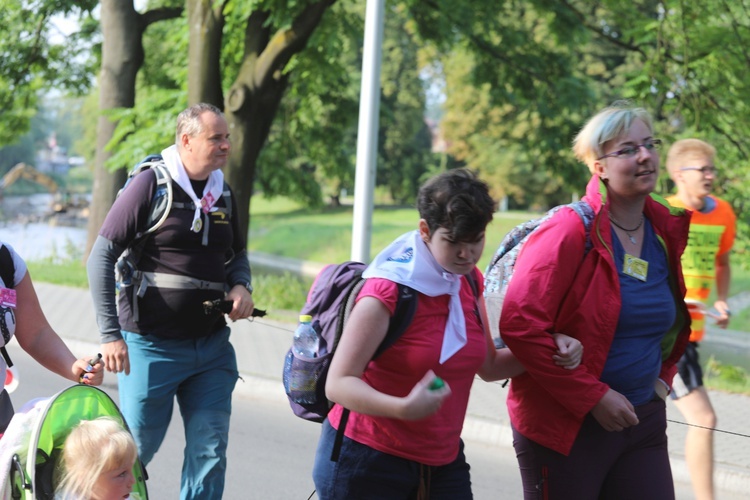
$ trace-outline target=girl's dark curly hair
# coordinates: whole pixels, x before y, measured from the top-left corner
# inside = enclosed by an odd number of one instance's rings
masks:
[[[474,242],[485,229],[487,225],[492,219],[496,204],[490,195],[488,185],[478,178],[475,172],[464,168],[460,168],[437,175],[426,182],[419,190],[417,206],[421,218],[425,220],[432,235],[439,227],[449,231],[452,240],[458,242]]]

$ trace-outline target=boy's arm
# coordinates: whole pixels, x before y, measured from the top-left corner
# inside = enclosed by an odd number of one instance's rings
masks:
[[[730,258],[729,260],[730,251],[723,254],[717,255],[716,260],[715,276],[716,284],[717,299],[714,305],[719,314],[716,325],[722,328],[727,328],[731,313],[728,305],[726,301],[728,297],[731,275]]]

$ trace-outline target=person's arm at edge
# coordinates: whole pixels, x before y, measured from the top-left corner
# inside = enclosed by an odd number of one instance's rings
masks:
[[[477,375],[485,381],[490,382],[514,377],[523,373],[525,369],[521,363],[508,348],[496,349],[489,327],[485,326],[484,331],[487,344],[487,356]],[[564,334],[552,334],[558,349],[557,353],[553,357],[555,363],[568,369],[574,369],[579,365],[582,359],[582,347],[579,341]],[[488,325],[488,320],[485,301],[479,300],[479,309],[483,325]]]
[[[731,313],[727,301],[729,292],[731,277],[730,257],[730,252],[726,252],[716,256],[715,265],[715,274],[717,299],[714,305],[720,316],[717,320],[717,325],[721,328],[727,328]]]
[[[42,310],[29,273],[27,271],[23,278],[15,287],[18,299],[17,316],[15,336],[22,349],[45,368],[73,382],[82,382],[89,385],[98,385],[102,383],[103,377],[103,370],[100,363],[93,367],[86,379],[79,379],[87,372],[88,362],[85,358],[76,359],[65,343],[52,328]]]
[[[525,371],[524,367],[508,348],[496,349],[489,327],[489,320],[487,314],[485,301],[480,299],[478,303],[487,346],[487,354],[484,362],[480,368],[478,374],[482,380],[489,382],[513,377],[519,375]]]

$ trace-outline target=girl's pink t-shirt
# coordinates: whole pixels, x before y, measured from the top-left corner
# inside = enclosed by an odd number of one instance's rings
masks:
[[[476,304],[477,299],[465,276],[462,280],[460,296],[467,327],[467,344],[443,364],[439,363],[443,335],[448,316],[450,295],[430,297],[420,293],[414,318],[411,324],[397,341],[368,365],[362,378],[375,389],[388,394],[401,397],[407,395],[430,368],[450,386],[451,394],[436,413],[424,419],[411,421],[365,415],[351,412],[345,431],[345,436],[379,451],[431,466],[450,464],[458,455],[460,436],[467,407],[470,389],[476,373],[485,359],[487,347]],[[398,284],[386,279],[372,278],[367,280],[357,299],[370,296],[379,299],[393,315],[398,295]],[[331,425],[338,429],[342,408],[337,403],[328,415]],[[481,274],[475,269],[479,297],[482,297],[483,288]]]

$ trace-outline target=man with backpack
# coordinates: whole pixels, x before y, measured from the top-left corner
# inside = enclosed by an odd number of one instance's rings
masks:
[[[121,410],[135,438],[142,461],[146,466],[160,447],[170,421],[175,396],[180,407],[186,437],[180,499],[214,499],[223,497],[232,391],[239,376],[234,349],[229,341],[230,331],[221,312],[210,313],[202,307],[204,302],[226,299],[232,306],[228,316],[232,321],[249,317],[254,309],[249,262],[246,255],[246,230],[238,226],[235,202],[224,181],[221,168],[225,166],[230,150],[228,125],[222,112],[211,104],[196,104],[181,112],[177,119],[176,144],[162,151],[160,168],[169,174],[166,214],[157,214],[158,168],[141,169],[117,198],[103,224],[87,264],[90,286],[101,336],[103,361],[107,370],[118,373]],[[115,262],[127,250],[131,257],[126,278],[120,283],[119,316],[115,303]],[[158,218],[158,227],[150,226]]]

